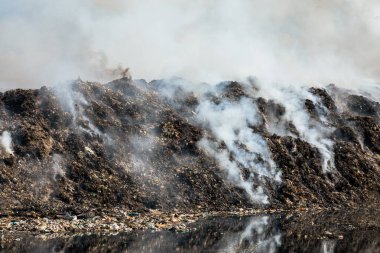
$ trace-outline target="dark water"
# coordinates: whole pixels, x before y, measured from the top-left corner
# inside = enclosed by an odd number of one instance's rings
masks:
[[[160,232],[147,231],[124,234],[102,236],[98,235],[88,235],[42,240],[34,237],[24,238],[20,241],[16,241],[8,245],[3,245],[0,252],[109,252],[162,252],[166,253],[175,252],[297,252],[380,252],[380,234],[379,227],[370,220],[360,220],[352,225],[350,221],[343,221],[340,215],[338,220],[333,216],[325,216],[319,217],[314,215],[306,218],[281,215],[274,216],[262,215],[251,217],[228,217],[207,219],[194,224],[195,231],[183,233],[166,231]]]

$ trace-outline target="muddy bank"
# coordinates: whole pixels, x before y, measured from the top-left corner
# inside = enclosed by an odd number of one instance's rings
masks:
[[[301,107],[311,130],[325,129],[322,136],[328,141],[330,158],[326,160],[323,155],[324,150],[312,143],[308,135],[304,135],[300,126],[287,113],[289,109],[278,101],[262,96],[254,85],[250,88],[235,82],[226,82],[219,85],[217,92],[206,94],[202,99],[196,94],[180,87],[170,90],[170,97],[163,93],[167,86],[160,81],[148,82],[123,78],[104,85],[77,80],[71,84],[57,88],[43,87],[37,90],[11,90],[0,94],[0,131],[3,135],[0,157],[0,216],[5,217],[45,217],[89,215],[100,216],[117,208],[142,213],[150,210],[190,212],[226,211],[241,208],[279,208],[283,209],[316,208],[350,208],[369,205],[378,206],[380,190],[380,104],[368,96],[351,93],[333,86],[309,89]],[[237,149],[253,157],[254,166],[248,167],[243,164],[235,151],[231,151],[227,143],[220,141],[210,126],[199,121],[199,106],[205,98],[211,106],[235,105],[245,100],[254,105],[261,122],[246,126],[246,130],[265,141],[273,165],[269,165],[264,156],[247,152],[248,146],[236,143]],[[215,154],[203,148],[199,143],[205,140],[214,145],[217,154],[227,154],[228,160],[240,170],[240,180],[247,183],[256,192],[260,192],[268,198],[268,204],[254,202],[240,185],[232,181]],[[272,167],[274,172],[281,176],[281,180],[275,180],[269,175],[256,175],[255,166]],[[12,140],[8,143],[4,133],[8,133]]]

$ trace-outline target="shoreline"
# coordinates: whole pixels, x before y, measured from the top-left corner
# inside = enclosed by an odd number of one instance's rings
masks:
[[[6,217],[0,218],[0,227],[1,243],[6,244],[14,241],[18,241],[27,236],[31,236],[45,240],[55,238],[63,238],[81,235],[115,235],[121,233],[128,233],[136,231],[171,231],[177,233],[184,233],[196,230],[195,224],[204,220],[212,218],[242,217],[251,216],[266,216],[301,217],[307,217],[312,219],[320,214],[325,214],[344,218],[339,213],[349,214],[352,212],[360,215],[378,213],[380,211],[372,208],[367,209],[359,208],[355,208],[347,210],[333,209],[313,209],[301,208],[294,210],[272,209],[253,209],[241,209],[225,212],[227,211],[197,212],[192,213],[172,212],[163,212],[156,210],[151,210],[145,213],[139,213],[128,210],[120,210],[112,216],[107,215],[103,216],[95,216],[91,218],[82,218],[67,215],[63,217],[53,219],[41,217],[36,218]],[[353,219],[350,223],[358,223],[362,222],[358,227],[365,228],[367,223],[361,221],[361,218]],[[380,220],[375,220],[374,223],[368,222],[368,227],[374,227],[380,230]],[[350,219],[356,215],[349,215]],[[336,234],[338,240],[340,235]]]

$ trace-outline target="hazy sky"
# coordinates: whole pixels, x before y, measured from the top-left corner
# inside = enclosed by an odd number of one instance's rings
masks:
[[[267,82],[325,83],[336,82],[346,84],[360,84],[363,79],[380,81],[380,4],[379,0],[265,0],[192,0],[67,0],[63,1],[41,0],[0,0],[0,88],[35,87],[54,84],[80,76],[84,79],[104,81],[112,79],[111,70],[119,65],[130,67],[133,77],[150,79],[168,77],[175,75],[194,81],[214,82],[225,79],[243,79],[252,74]]]

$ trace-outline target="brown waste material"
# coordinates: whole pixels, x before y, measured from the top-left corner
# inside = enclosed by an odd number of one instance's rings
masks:
[[[191,211],[221,211],[239,208],[281,208],[285,209],[306,208],[355,207],[369,204],[378,205],[380,190],[380,143],[379,104],[362,96],[344,93],[333,87],[328,91],[314,88],[309,91],[320,99],[322,105],[316,105],[311,101],[305,101],[305,108],[315,121],[319,121],[318,106],[326,108],[325,116],[335,129],[331,137],[334,142],[336,172],[323,174],[320,155],[317,149],[297,136],[297,131],[291,121],[288,126],[294,136],[281,136],[270,134],[265,128],[265,123],[257,129],[252,130],[260,133],[267,141],[275,162],[282,172],[282,184],[266,183],[266,191],[271,201],[270,206],[260,206],[251,203],[243,190],[228,182],[224,173],[218,166],[214,158],[198,148],[197,143],[206,132],[194,120],[194,111],[198,103],[197,97],[180,90],[176,99],[164,99],[158,95],[156,82],[147,83],[142,80],[132,81],[126,77],[104,85],[77,80],[68,91],[58,93],[46,87],[36,90],[11,90],[0,94],[0,130],[11,132],[14,156],[2,150],[0,154],[0,215],[31,217],[65,215],[84,215],[88,213],[103,214],[117,208],[145,212],[151,209]],[[283,106],[265,98],[254,98],[259,109],[267,121],[285,114]],[[247,95],[238,83],[232,81],[215,101],[222,98],[234,100]],[[336,101],[343,96],[346,100],[343,111],[337,110]],[[63,94],[60,101],[56,94]],[[70,102],[71,96],[76,98],[74,102]]]

